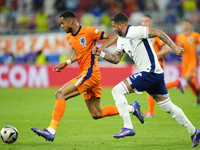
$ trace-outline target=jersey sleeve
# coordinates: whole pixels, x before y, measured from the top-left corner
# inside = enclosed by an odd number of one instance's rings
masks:
[[[137,27],[131,26],[128,28],[128,31],[126,35],[126,38],[137,39],[144,39],[148,38],[148,27],[136,26]]]
[[[124,52],[123,49],[123,45],[121,41],[121,37],[119,37],[117,41],[117,46],[115,50],[117,51]]]
[[[104,31],[99,30],[95,28],[91,27],[89,30],[91,37],[93,37],[94,40],[103,39],[103,37]]]
[[[74,50],[74,46],[73,48],[72,43],[70,40],[70,38],[69,34],[70,34],[69,32],[66,36],[66,39],[72,49]]]

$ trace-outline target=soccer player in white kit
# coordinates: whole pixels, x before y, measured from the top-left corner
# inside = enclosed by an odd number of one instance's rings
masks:
[[[118,33],[119,37],[117,42],[117,46],[114,54],[109,54],[102,51],[97,47],[93,47],[93,54],[97,55],[110,62],[115,64],[119,63],[124,53],[127,53],[133,60],[138,68],[139,72],[130,76],[123,81],[116,85],[112,90],[112,94],[114,99],[120,115],[123,119],[124,123],[124,126],[120,132],[114,135],[113,134],[114,138],[118,138],[135,135],[135,131],[133,127],[128,109],[131,109],[131,103],[129,106],[124,94],[135,93],[140,93],[144,91],[148,92],[162,109],[164,111],[168,113],[181,125],[185,126],[189,133],[191,137],[192,143],[192,147],[197,147],[199,142],[200,134],[200,130],[196,129],[188,119],[180,108],[174,104],[172,102],[170,98],[166,87],[164,81],[164,76],[163,71],[158,61],[157,56],[154,50],[149,38],[158,37],[170,47],[178,56],[182,57],[184,50],[180,47],[174,44],[172,40],[162,31],[147,27],[137,26],[133,26],[129,24],[128,17],[123,13],[118,13],[112,17],[111,23],[114,31]]]

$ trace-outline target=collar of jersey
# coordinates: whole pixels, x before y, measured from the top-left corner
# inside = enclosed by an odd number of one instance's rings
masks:
[[[129,27],[133,25],[129,25],[127,28],[126,32],[125,33],[125,38],[128,32]]]
[[[79,32],[82,26],[80,24],[80,26],[78,30],[75,34],[72,34],[72,36],[76,36]]]

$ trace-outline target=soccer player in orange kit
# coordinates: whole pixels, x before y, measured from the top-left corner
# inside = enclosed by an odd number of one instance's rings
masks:
[[[154,49],[158,57],[159,62],[162,68],[163,70],[165,66],[165,62],[163,56],[168,53],[169,53],[169,49],[166,44],[157,37],[153,38],[151,38],[151,39],[153,46]],[[149,107],[148,111],[146,111],[144,116],[147,117],[153,117],[154,115],[154,111],[155,101],[147,92],[147,96]],[[141,22],[142,26],[151,27],[152,27],[153,23],[152,18],[150,15],[144,15]],[[180,89],[183,94],[184,92],[184,90],[181,84],[180,79],[178,79],[173,82],[166,83],[166,85],[167,89],[171,87],[176,87]]]
[[[196,80],[197,74],[197,64],[198,66],[197,57],[197,45],[200,41],[200,34],[191,30],[191,24],[189,20],[184,20],[182,23],[182,27],[183,31],[181,34],[177,35],[176,40],[177,45],[178,45],[184,48],[184,53],[182,59],[182,74],[183,76],[187,81],[192,91],[195,95],[197,98],[197,105],[200,104],[200,91],[199,86]]]
[[[44,137],[47,141],[53,141],[55,137],[55,133],[58,125],[63,114],[64,114],[66,101],[72,97],[79,95],[82,93],[84,94],[84,99],[90,113],[93,119],[97,119],[102,118],[107,116],[111,116],[119,114],[118,110],[116,106],[109,105],[101,108],[100,103],[100,98],[102,97],[101,80],[101,76],[100,71],[97,65],[98,60],[97,56],[93,55],[92,52],[93,47],[95,46],[98,39],[108,39],[101,47],[102,52],[109,46],[115,43],[118,38],[117,34],[105,32],[92,27],[81,26],[77,21],[75,15],[72,11],[66,10],[60,16],[59,20],[61,24],[61,27],[67,34],[66,38],[73,50],[76,51],[72,55],[70,59],[65,62],[58,65],[53,68],[53,71],[61,72],[61,70],[73,63],[77,60],[80,67],[80,75],[77,77],[71,80],[62,87],[55,95],[56,99],[56,103],[54,109],[51,122],[48,128],[43,130],[36,128],[31,128],[31,130],[40,136]],[[139,102],[135,101],[128,106],[129,111],[139,119],[141,123],[144,123],[143,116],[141,112]]]

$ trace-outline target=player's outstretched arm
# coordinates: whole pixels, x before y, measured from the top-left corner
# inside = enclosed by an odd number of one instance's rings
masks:
[[[117,41],[118,37],[118,35],[113,33],[107,32],[105,32],[103,36],[103,39],[107,39],[105,43],[100,47],[101,51],[103,51],[103,53],[106,49],[108,47],[112,45]]]
[[[115,51],[114,54],[104,53],[106,52],[100,51],[102,50],[98,47],[94,47],[92,53],[93,54],[101,57],[105,60],[111,63],[115,64],[119,63],[124,53],[123,52]]]
[[[72,63],[76,61],[77,61],[77,57],[75,52],[74,52],[71,57],[70,59],[69,59],[65,62],[58,65],[53,68],[53,71],[60,72],[61,72],[61,70],[68,66]]]
[[[180,57],[182,57],[184,51],[182,47],[178,46],[161,30],[158,30],[153,28],[149,28],[149,38],[157,37],[168,45],[175,53],[177,55]]]

